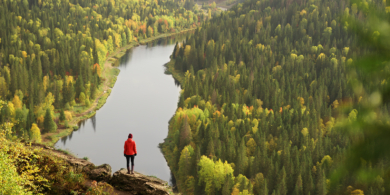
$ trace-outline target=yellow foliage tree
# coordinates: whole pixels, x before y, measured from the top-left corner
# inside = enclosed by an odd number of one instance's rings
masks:
[[[8,104],[7,105],[10,111],[10,116],[14,117],[15,115],[15,108],[13,103],[12,102],[8,102]]]
[[[43,79],[43,85],[44,91],[46,91],[49,84],[49,77],[48,76],[44,76]]]
[[[95,63],[93,66],[93,70],[96,70],[96,73],[99,75],[97,76],[101,76],[101,69],[99,64]]]
[[[260,31],[263,26],[263,24],[262,20],[258,20],[256,24],[256,31],[257,33],[260,32]]]
[[[256,149],[257,145],[254,139],[252,138],[250,138],[246,144],[247,148],[247,156],[252,156],[254,153]]]
[[[95,39],[95,43],[98,55],[99,64],[104,64],[106,58],[107,52],[106,46],[102,43],[101,43],[99,39]]]
[[[364,195],[364,192],[362,190],[358,189],[357,189],[353,191],[352,190],[351,195]]]
[[[309,133],[307,128],[303,128],[301,132],[302,133],[305,138]]]
[[[36,115],[38,119],[38,122],[41,117],[44,117],[46,110],[48,107],[51,111],[52,117],[54,117],[54,106],[52,104],[54,103],[55,99],[51,92],[50,91],[46,97],[45,96],[45,101],[38,106],[35,107],[34,112]]]
[[[41,132],[36,123],[33,123],[31,129],[31,141],[38,143],[41,143]]]
[[[8,90],[8,86],[6,82],[4,77],[0,77],[0,97],[4,97],[7,96],[9,91]]]
[[[72,113],[69,111],[64,111],[65,117],[67,121],[73,120],[72,119]]]
[[[22,56],[25,58],[27,58],[27,52],[26,51],[22,51]]]
[[[122,43],[121,39],[121,35],[117,33],[114,34],[115,40],[115,46],[116,48],[120,48],[121,46],[121,41]]]
[[[22,107],[22,103],[19,98],[19,97],[20,96],[14,95],[14,97],[12,101],[12,103],[13,103],[15,108],[17,109],[21,109]]]
[[[234,171],[230,164],[228,164],[226,160],[224,164],[219,158],[219,160],[215,162],[211,159],[207,158],[206,156],[202,156],[198,164],[200,168],[199,173],[198,171],[199,176],[199,180],[200,182],[204,182],[206,184],[205,189],[206,194],[215,194],[215,190],[217,190],[221,189],[225,181],[226,177],[231,176],[233,175],[233,171]]]
[[[339,104],[338,100],[335,100],[332,104],[334,109],[338,108]]]
[[[86,103],[85,102],[86,97],[85,96],[84,92],[81,92],[79,96],[79,102],[82,104]]]
[[[185,49],[184,50],[184,55],[187,59],[188,58],[191,50],[191,46],[190,45],[186,45]]]

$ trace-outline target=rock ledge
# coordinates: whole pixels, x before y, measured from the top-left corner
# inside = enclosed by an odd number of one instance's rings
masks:
[[[40,144],[30,144],[34,148],[40,148],[45,153],[52,156],[63,159],[75,172],[79,173],[83,173],[88,176],[89,179],[94,180],[98,182],[105,182],[113,186],[117,190],[124,192],[123,194],[142,195],[150,194],[153,195],[168,195],[171,190],[167,182],[160,179],[154,177],[146,176],[136,172],[133,174],[127,174],[127,170],[123,168],[115,172],[111,177],[112,171],[111,166],[107,164],[96,166],[92,163],[86,160],[75,157],[71,155]]]
[[[122,168],[118,171],[114,173],[110,183],[112,186],[119,190],[131,192],[133,194],[137,194],[144,195],[142,194],[164,195],[168,195],[169,186],[167,182],[164,181],[157,178],[146,176],[136,172],[133,173],[135,174],[127,174],[127,170]]]

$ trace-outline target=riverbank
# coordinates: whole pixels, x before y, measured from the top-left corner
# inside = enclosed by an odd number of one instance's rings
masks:
[[[68,127],[66,127],[62,124],[58,122],[58,119],[56,120],[58,128],[56,132],[52,133],[47,133],[42,135],[42,144],[49,146],[53,146],[59,139],[72,133],[73,131],[78,129],[78,123],[91,117],[95,115],[97,110],[98,110],[105,104],[107,99],[111,93],[111,89],[115,84],[117,77],[119,74],[119,69],[114,67],[118,62],[120,58],[126,54],[128,50],[136,46],[146,44],[155,40],[185,33],[195,30],[197,28],[189,28],[191,29],[186,29],[179,32],[161,34],[157,36],[146,39],[142,39],[137,42],[133,42],[125,46],[126,47],[119,48],[113,52],[108,56],[102,69],[101,77],[103,82],[99,87],[98,93],[95,98],[92,102],[90,107],[86,108],[82,106],[78,105],[74,106],[74,110],[71,110],[73,117],[68,123]]]
[[[117,67],[120,71],[115,86],[110,95],[105,105],[91,118],[81,122],[79,130],[73,132],[68,136],[62,138],[55,144],[55,148],[69,151],[75,154],[79,157],[88,157],[94,164],[101,164],[105,163],[110,164],[113,170],[119,170],[125,166],[123,155],[123,143],[126,139],[129,133],[133,134],[137,143],[137,148],[139,155],[136,159],[136,170],[146,175],[153,175],[166,181],[170,181],[171,176],[169,168],[163,155],[157,146],[165,139],[168,131],[168,127],[167,123],[175,112],[177,108],[178,97],[181,89],[170,75],[165,74],[165,69],[164,64],[170,61],[170,57],[175,47],[175,42],[182,42],[186,36],[192,36],[193,32],[186,33],[167,38],[163,38],[131,49],[120,59]]]
[[[181,86],[184,81],[184,73],[178,70],[177,70],[174,68],[175,60],[170,59],[172,60],[164,65],[166,68],[165,74],[169,74],[173,76],[172,77],[180,83]]]

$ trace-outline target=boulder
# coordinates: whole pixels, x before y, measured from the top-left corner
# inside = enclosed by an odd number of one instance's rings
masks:
[[[63,157],[65,156],[57,156],[60,157],[67,161],[70,166],[72,167],[74,171],[78,173],[83,172],[87,173],[91,171],[95,166],[94,164],[88,161],[69,156]]]
[[[134,174],[127,174],[127,169],[121,169],[114,173],[112,178],[110,184],[117,189],[122,191],[126,191],[136,195],[144,195],[148,194],[155,195],[168,195],[169,186],[167,182],[164,181],[157,178],[147,176],[134,172]]]
[[[111,179],[112,169],[110,165],[106,164],[103,164],[99,166],[95,168],[94,168],[88,172],[87,172],[89,176],[90,179],[98,181],[102,181],[109,182]]]

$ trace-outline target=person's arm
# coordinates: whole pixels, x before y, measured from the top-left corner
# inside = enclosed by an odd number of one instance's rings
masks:
[[[134,141],[134,145],[135,157],[137,155],[136,144]]]
[[[126,143],[125,141],[124,148],[124,156],[126,156],[126,152],[127,146],[126,148]]]

